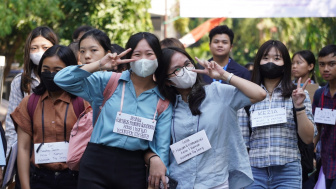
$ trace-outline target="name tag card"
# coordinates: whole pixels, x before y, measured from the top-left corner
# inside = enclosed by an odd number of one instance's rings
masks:
[[[210,149],[212,147],[211,146],[204,130],[202,130],[180,141],[175,143],[170,146],[172,152],[178,164],[179,164],[192,158]]]
[[[322,111],[320,107],[316,107],[315,109],[314,122],[319,123],[326,124],[335,125],[336,119],[336,110],[332,111],[331,109],[323,108]]]
[[[271,125],[276,124],[287,123],[286,110],[285,108],[273,108],[271,109],[259,110],[251,112],[251,117],[252,127],[257,127]]]
[[[151,141],[152,141],[156,125],[156,121],[153,122],[153,119],[149,119],[132,115],[127,114],[122,112],[120,116],[118,111],[116,118],[114,127],[113,132],[121,134],[146,140]]]
[[[44,143],[39,150],[38,154],[36,151],[36,150],[39,146],[41,143],[34,144],[35,159],[35,163],[38,164],[50,163],[61,162],[66,162],[67,158],[69,142],[62,142]]]

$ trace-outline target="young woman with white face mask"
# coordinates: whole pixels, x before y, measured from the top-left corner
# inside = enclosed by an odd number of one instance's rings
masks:
[[[23,73],[18,74],[12,81],[9,99],[9,104],[7,112],[6,121],[6,137],[8,145],[7,154],[8,154],[10,148],[17,139],[17,135],[14,128],[14,125],[10,116],[10,115],[19,104],[25,96],[29,95],[36,86],[40,83],[40,79],[37,73],[37,69],[41,58],[44,52],[53,45],[58,44],[58,38],[54,31],[48,27],[42,26],[38,27],[31,31],[26,40],[24,51],[24,58]]]
[[[114,93],[106,102],[102,108],[93,130],[90,141],[84,153],[80,163],[80,171],[78,184],[78,188],[84,189],[89,188],[146,188],[146,171],[144,157],[145,152],[149,149],[160,157],[160,161],[167,165],[168,161],[172,108],[170,104],[159,116],[157,113],[157,103],[165,98],[160,94],[157,84],[153,81],[153,74],[158,77],[157,72],[161,66],[162,54],[159,41],[155,35],[145,32],[141,32],[131,36],[126,45],[126,50],[118,55],[109,53],[100,60],[81,66],[73,66],[59,72],[55,77],[55,83],[65,90],[71,93],[81,97],[90,103],[93,109],[93,117],[96,117],[104,98],[103,93],[105,87],[112,75],[117,73],[109,72],[103,72],[99,70],[109,70],[118,65],[130,62],[131,69],[123,72],[118,82],[118,86]],[[123,123],[132,123],[145,120],[150,120],[150,126],[146,126],[147,130],[154,130],[153,139],[150,141],[137,137],[134,135],[130,136],[131,132],[137,132],[137,130],[124,132],[128,128],[119,128],[121,119]],[[125,55],[125,59],[120,59]]]
[[[171,130],[172,146],[180,145],[176,150],[172,149],[170,152],[169,165],[168,169],[170,177],[178,181],[177,188],[181,189],[204,188],[228,188],[227,181],[232,188],[242,188],[252,183],[253,179],[244,142],[237,121],[237,110],[247,105],[263,100],[267,94],[259,86],[247,80],[238,77],[226,71],[214,61],[210,62],[197,59],[199,63],[206,69],[202,70],[196,70],[194,61],[184,50],[177,48],[172,47],[163,49],[163,65],[157,80],[161,92],[173,105],[173,116]],[[201,81],[201,77],[200,73],[209,75],[212,78],[226,81],[232,85],[224,85],[218,82],[214,82],[209,85],[203,85]],[[181,150],[177,149],[188,149],[190,146],[190,151],[184,152],[180,159],[173,154]],[[198,146],[194,144],[201,140],[186,139],[192,135],[202,139]],[[200,154],[186,158],[185,154],[192,153],[201,150]],[[205,146],[207,140],[212,147],[203,151],[201,148]],[[187,148],[182,147],[187,143]]]

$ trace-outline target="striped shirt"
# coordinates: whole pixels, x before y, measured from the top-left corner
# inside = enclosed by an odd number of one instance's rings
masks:
[[[293,106],[292,98],[285,98],[281,96],[282,92],[281,85],[281,81],[278,86],[274,89],[272,97],[268,93],[264,100],[255,104],[250,107],[250,112],[258,110],[262,110],[270,108],[285,108],[286,112],[287,122],[285,123],[263,126],[252,129],[252,133],[250,135],[249,122],[249,118],[244,109],[240,109],[238,112],[238,119],[246,145],[250,149],[249,156],[251,166],[260,168],[278,165],[284,165],[287,163],[300,159],[300,154],[297,143],[297,131],[292,110]],[[304,103],[306,107],[305,110],[309,120],[313,121],[311,103],[308,92],[305,90],[306,96]],[[265,86],[261,85],[262,88],[267,91]],[[314,123],[314,130],[316,134],[316,127]]]
[[[24,96],[22,95],[21,86],[20,88],[21,82],[21,77],[21,73],[17,75],[14,78],[11,83],[11,87],[9,99],[9,105],[7,111],[5,126],[6,126],[6,130],[5,134],[7,142],[7,152],[6,156],[8,156],[11,147],[17,139],[17,134],[12,120],[10,116],[10,115],[20,103],[21,102],[23,98],[29,94],[25,93],[24,92]],[[38,78],[36,76],[32,70],[31,76],[32,80],[31,89],[35,88],[40,82]]]

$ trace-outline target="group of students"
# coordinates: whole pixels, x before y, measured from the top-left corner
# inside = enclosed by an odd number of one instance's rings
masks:
[[[276,40],[270,40],[261,45],[256,55],[251,81],[231,71],[236,63],[229,57],[220,55],[226,45],[231,51],[233,41],[226,27],[218,26],[210,32],[210,47],[217,52],[211,60],[192,59],[177,40],[168,40],[160,42],[156,36],[147,32],[136,33],[129,38],[124,50],[116,50],[105,33],[97,29],[90,28],[78,35],[71,48],[59,45],[56,34],[49,27],[38,27],[29,34],[25,47],[24,72],[15,77],[11,85],[10,104],[6,121],[6,134],[9,147],[17,140],[18,146],[17,166],[18,174],[16,181],[21,188],[152,188],[167,187],[167,178],[177,181],[177,188],[185,189],[190,188],[302,188],[302,176],[299,150],[297,144],[298,136],[307,144],[313,142],[314,135],[321,136],[322,148],[322,161],[328,187],[332,189],[334,178],[333,159],[323,158],[335,146],[328,146],[332,139],[325,139],[335,131],[330,125],[322,125],[316,129],[310,98],[305,89],[310,80],[302,76],[294,84],[291,78],[291,68],[301,64],[305,56],[297,52],[291,61],[288,50],[284,44]],[[91,106],[93,111],[94,128],[88,145],[81,159],[79,171],[70,170],[65,162],[52,161],[40,163],[35,158],[42,146],[53,145],[59,148],[66,148],[70,137],[70,132],[78,117],[75,106],[78,99],[83,101],[84,108]],[[333,44],[322,49],[319,55],[319,64],[322,77],[329,82],[323,89],[325,96],[321,103],[324,108],[334,108],[333,97],[336,90],[336,66],[336,50]],[[103,106],[105,88],[113,74],[121,73],[116,90]],[[158,104],[162,101],[170,102],[163,112],[158,112]],[[33,93],[38,97],[35,109],[31,111],[31,97]],[[146,137],[129,134],[137,129],[141,130]],[[211,84],[206,85],[202,80],[206,77],[210,78]],[[218,60],[228,61],[229,65],[224,67]],[[311,71],[311,61],[305,59],[308,64],[307,70]],[[147,123],[141,129],[135,122]],[[314,104],[313,108],[322,105]],[[62,157],[58,154],[55,159]]]

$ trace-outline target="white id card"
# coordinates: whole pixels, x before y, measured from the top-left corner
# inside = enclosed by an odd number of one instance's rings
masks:
[[[132,115],[127,114],[125,113],[121,113],[121,115],[118,111],[117,114],[114,127],[113,132],[121,134],[146,140],[151,141],[152,141],[156,125],[156,121],[152,119],[149,119]]]
[[[170,146],[172,152],[178,164],[179,164],[192,158],[210,149],[212,147],[211,146],[204,130],[202,130],[180,141],[175,143]]]
[[[315,109],[314,120],[315,123],[319,123],[326,124],[335,125],[336,119],[336,110],[332,111],[331,109],[323,108],[322,111],[320,107],[316,107]]]
[[[44,143],[41,147],[37,153],[36,151],[38,147],[39,147],[41,143],[34,144],[35,159],[35,163],[38,164],[50,163],[61,162],[66,162],[67,158],[69,142],[62,142]]]
[[[257,127],[269,125],[285,123],[287,122],[286,109],[284,108],[273,108],[271,109],[259,110],[251,112],[251,116],[252,128]]]

